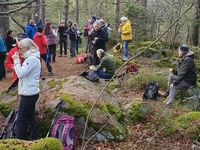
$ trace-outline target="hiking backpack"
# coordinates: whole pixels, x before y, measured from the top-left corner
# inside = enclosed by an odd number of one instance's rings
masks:
[[[1,132],[0,139],[6,139],[15,138],[16,134],[16,122],[18,114],[19,113],[15,110],[12,110],[6,119],[5,123],[4,124],[3,128]]]
[[[138,68],[136,64],[131,64],[130,66],[129,64],[126,70],[126,74],[130,73],[133,74],[137,74],[138,72]]]
[[[145,100],[149,99],[156,100],[158,95],[159,86],[157,82],[148,82],[146,86],[146,87],[145,91],[143,95],[143,99]]]
[[[95,71],[91,71],[87,72],[84,72],[80,75],[82,76],[89,80],[93,82],[95,82],[99,81],[100,78],[99,77],[96,73]]]
[[[87,54],[85,54],[75,57],[75,63],[78,64],[82,64],[85,60],[87,56]]]
[[[65,150],[70,150],[74,149],[74,146],[76,142],[76,134],[75,119],[74,117],[67,115],[63,115],[59,117],[54,123],[51,133],[51,137],[58,138],[62,142],[64,149]]]

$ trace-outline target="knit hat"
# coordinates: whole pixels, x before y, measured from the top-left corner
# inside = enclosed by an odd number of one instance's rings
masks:
[[[91,17],[95,22],[97,19],[97,17],[95,16],[91,16]]]
[[[119,20],[123,21],[127,21],[128,19],[128,18],[124,16]]]
[[[187,53],[189,51],[189,47],[185,44],[182,44],[182,46],[181,44],[179,48],[182,52]]]

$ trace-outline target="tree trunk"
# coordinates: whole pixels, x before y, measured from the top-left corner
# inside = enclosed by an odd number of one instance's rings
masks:
[[[33,4],[32,4],[28,6],[27,9],[28,10],[27,17],[27,23],[30,22],[28,21],[34,17],[33,13],[33,9],[32,8]],[[32,0],[27,0],[30,2]]]
[[[78,24],[79,20],[79,0],[76,0],[76,4],[75,15],[76,21]]]
[[[104,0],[104,15],[106,22],[108,19],[108,0]]]
[[[199,41],[199,22],[198,24],[200,17],[200,0],[198,0],[197,4],[196,2],[196,7],[195,20],[193,24],[192,32],[191,41],[194,46],[198,46],[199,44],[198,45]]]
[[[69,18],[69,0],[65,0],[65,19],[68,20]]]
[[[41,8],[41,17],[43,21],[45,18],[45,0],[41,0],[42,7]]]
[[[147,6],[147,0],[141,0],[142,5],[146,8]]]
[[[120,0],[115,0],[115,6],[116,4],[115,11],[115,26],[116,32],[118,30],[119,22],[120,16],[119,18],[120,12]]]
[[[41,14],[41,1],[40,0],[36,0],[35,4],[34,13],[33,12],[35,22],[37,23],[39,21]]]
[[[4,39],[6,37],[6,33],[9,29],[9,16],[7,15],[3,16],[0,16],[0,33]],[[9,11],[9,7],[7,6],[0,6],[0,10],[1,12],[5,12]],[[2,2],[7,2],[10,0],[2,0]]]

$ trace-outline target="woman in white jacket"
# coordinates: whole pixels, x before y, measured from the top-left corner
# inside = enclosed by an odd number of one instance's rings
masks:
[[[30,134],[31,140],[35,140],[36,138],[35,116],[35,104],[39,97],[39,80],[41,68],[40,55],[38,48],[31,39],[26,38],[26,39],[21,40],[18,44],[19,49],[19,53],[17,52],[13,55],[14,63],[14,68],[17,75],[19,79],[18,88],[18,93],[20,96],[20,102],[18,112],[18,117],[16,123],[16,138],[21,139],[25,139],[26,131],[27,131],[27,127],[30,127],[29,132],[30,130]],[[19,54],[20,52],[25,60],[21,66],[19,58]]]

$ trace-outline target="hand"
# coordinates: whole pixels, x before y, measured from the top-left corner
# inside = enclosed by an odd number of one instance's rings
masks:
[[[95,39],[94,41],[93,39],[92,44],[95,45],[96,43]]]
[[[170,86],[170,88],[174,88],[174,84],[173,82]]]
[[[94,65],[90,65],[92,66],[89,66],[90,70],[96,70],[96,67]]]
[[[12,59],[15,60],[15,59],[19,59],[19,53],[17,52],[16,51],[14,55],[12,55]]]
[[[94,40],[98,40],[100,38],[96,37],[95,36]]]

